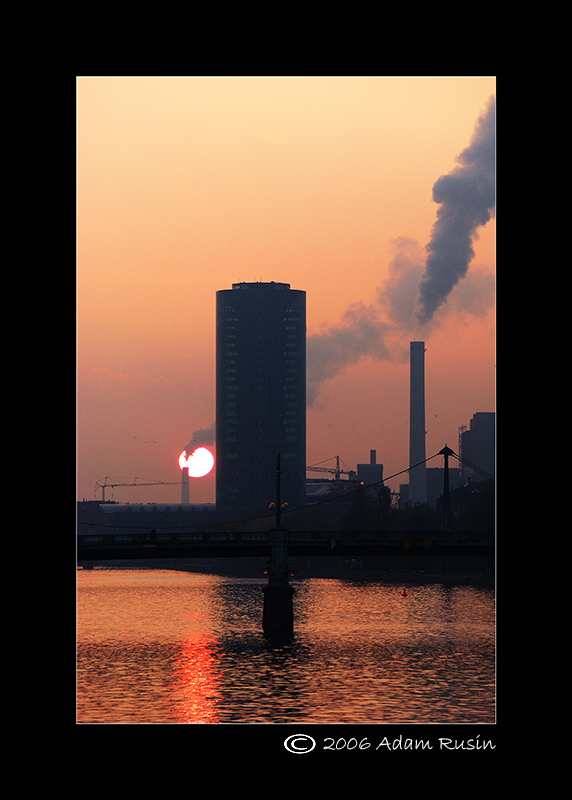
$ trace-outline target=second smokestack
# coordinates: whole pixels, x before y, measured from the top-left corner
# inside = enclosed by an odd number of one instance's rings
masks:
[[[181,500],[181,504],[187,504],[190,502],[189,481],[188,469],[182,469]]]
[[[410,342],[410,435],[409,464],[410,468],[426,460],[425,434],[425,362],[424,357],[425,349],[424,342]],[[409,470],[409,499],[412,504],[425,504],[427,500],[426,479],[426,467],[424,463]]]

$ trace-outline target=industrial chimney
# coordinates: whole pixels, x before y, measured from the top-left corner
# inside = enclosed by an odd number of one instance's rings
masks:
[[[184,468],[181,470],[182,474],[181,495],[181,504],[188,504],[190,499],[189,490],[189,476],[188,469]]]
[[[425,349],[424,342],[410,342],[410,436],[409,463],[410,467],[425,461],[426,457],[425,438],[425,373],[424,357]],[[412,504],[418,503],[423,504],[427,503],[426,473],[426,467],[424,463],[409,470],[409,499]]]

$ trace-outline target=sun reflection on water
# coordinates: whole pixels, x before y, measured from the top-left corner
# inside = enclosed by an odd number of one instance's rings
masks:
[[[217,723],[219,719],[216,705],[220,697],[219,683],[221,676],[219,662],[216,651],[216,639],[204,632],[194,631],[183,639],[179,656],[174,664],[172,693],[175,704],[171,709],[175,716],[177,722],[190,723]]]
[[[408,584],[406,597],[402,585],[331,579],[312,579],[296,582],[294,639],[286,646],[270,646],[261,631],[263,581],[161,571],[111,571],[91,571],[78,576],[78,721],[101,723],[134,722],[187,723],[394,723],[493,722],[495,717],[495,605],[493,592],[472,587]]]

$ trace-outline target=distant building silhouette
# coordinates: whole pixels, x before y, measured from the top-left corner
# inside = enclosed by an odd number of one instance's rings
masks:
[[[376,450],[370,450],[370,462],[367,464],[357,464],[357,481],[366,485],[373,484],[380,484],[383,480],[383,464],[376,462]]]
[[[281,501],[294,508],[304,505],[306,465],[306,292],[291,289],[288,283],[236,283],[228,290],[216,292],[216,440],[217,444],[216,495],[217,517],[230,519],[269,513],[269,506],[275,499],[277,454],[281,461]]]
[[[486,476],[482,471],[494,477],[495,473],[495,412],[477,412],[472,416],[469,429],[463,431],[460,435],[460,454],[462,459],[461,468],[461,476],[463,485],[469,480],[478,481],[484,480]],[[469,465],[473,465],[479,469],[474,469]]]

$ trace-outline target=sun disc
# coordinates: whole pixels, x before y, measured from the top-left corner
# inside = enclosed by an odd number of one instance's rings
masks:
[[[188,473],[190,477],[202,477],[208,474],[212,469],[214,465],[214,457],[210,450],[204,447],[197,447],[190,455],[187,460],[186,465],[188,469]]]

